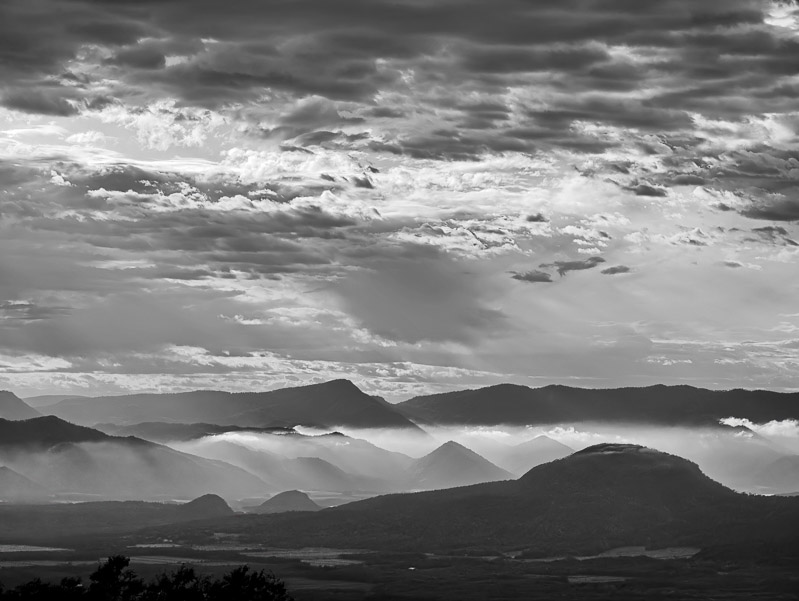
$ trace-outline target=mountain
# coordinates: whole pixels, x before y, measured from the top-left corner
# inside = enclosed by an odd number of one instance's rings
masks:
[[[292,428],[258,428],[239,426],[201,423],[143,422],[138,424],[124,425],[119,425],[111,423],[97,424],[94,427],[108,434],[119,436],[133,436],[154,442],[160,442],[164,443],[188,441],[214,435],[223,434],[229,432],[249,432],[283,434],[296,433]]]
[[[257,507],[249,511],[256,513],[278,513],[294,511],[308,512],[311,511],[318,511],[322,508],[311,499],[307,494],[297,490],[293,490],[280,493],[269,499]]]
[[[500,465],[514,474],[521,475],[536,466],[565,457],[574,452],[570,447],[544,435],[541,435],[512,447],[502,459]]]
[[[104,422],[126,425],[148,421],[175,422],[203,422],[244,426],[287,426],[304,425],[324,427],[346,426],[356,428],[396,428],[419,431],[418,427],[389,405],[364,393],[348,380],[334,380],[326,383],[255,393],[235,393],[216,391],[200,391],[171,394],[141,394],[107,397],[67,399],[48,407],[47,411],[69,421],[89,425]]]
[[[213,494],[205,494],[187,503],[178,506],[178,514],[182,519],[193,520],[207,519],[228,516],[235,513],[221,496]]]
[[[81,395],[57,394],[55,395],[41,395],[30,397],[26,397],[23,399],[26,404],[37,409],[50,406],[65,399],[76,398],[87,398]]]
[[[598,389],[586,389],[555,385],[534,389],[519,385],[503,384],[484,388],[417,397],[395,405],[398,411],[419,424],[451,425],[456,424],[485,425],[517,425],[571,423],[587,421],[644,423],[666,425],[717,425],[720,419],[731,417],[745,418],[757,423],[796,418],[799,405],[799,393],[781,393],[759,390],[737,390],[718,391],[685,386],[654,386],[638,388]]]
[[[28,405],[18,397],[9,391],[0,391],[0,418],[10,420],[23,420],[39,416],[40,413]]]
[[[779,545],[799,549],[799,499],[790,497],[761,497],[737,493],[706,477],[694,462],[637,445],[601,444],[534,468],[517,481],[492,482],[465,487],[408,494],[387,495],[303,515],[243,516],[215,524],[207,530],[237,533],[244,539],[260,540],[268,534],[270,546],[352,548],[400,551],[490,554],[514,551],[531,556],[546,557],[569,554],[587,555],[622,546],[657,548],[682,546]],[[190,540],[198,532],[178,528],[158,532],[158,536]]]
[[[21,421],[0,420],[0,462],[42,484],[54,493],[101,496],[114,499],[190,498],[209,491],[234,496],[246,496],[263,493],[265,485],[260,479],[240,468],[218,461],[201,458],[160,445],[131,437],[125,438],[111,436],[90,428],[70,424],[52,415]]]
[[[799,490],[799,455],[792,455],[778,458],[757,472],[756,479],[757,484],[768,492],[784,494]]]
[[[46,449],[55,445],[67,443],[96,442],[109,440],[111,437],[99,431],[67,422],[54,416],[44,416],[18,421],[12,421],[5,419],[0,419],[0,448]]]
[[[677,441],[673,448],[678,449],[700,465],[705,473],[712,478],[739,491],[758,493],[785,491],[785,486],[790,484],[790,479],[780,480],[788,474],[779,474],[775,471],[772,477],[768,477],[769,467],[781,459],[793,456],[790,450],[783,447],[743,426],[731,427],[721,425],[717,428],[707,429],[693,433],[691,441]],[[795,476],[793,481],[799,484]]]
[[[402,473],[412,461],[409,457],[384,450],[367,442],[338,434],[315,436],[307,436],[295,432],[283,433],[246,431],[242,437],[237,434],[206,437],[174,445],[178,449],[207,458],[221,460],[243,468],[263,479],[269,491],[281,491],[292,488],[308,490],[345,492],[356,491],[385,492],[398,489],[391,479]]]
[[[42,502],[46,500],[50,497],[50,492],[44,487],[36,483],[24,476],[7,467],[3,466],[0,469],[0,500],[7,502],[30,502],[35,501]]]
[[[484,482],[513,479],[513,475],[493,464],[478,454],[458,443],[453,441],[449,441],[425,456],[415,461],[409,468],[409,475],[410,487],[418,489],[434,489],[458,487]]]

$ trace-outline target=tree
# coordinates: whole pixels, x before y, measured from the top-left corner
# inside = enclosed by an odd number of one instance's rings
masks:
[[[92,601],[137,601],[144,590],[144,582],[138,578],[133,570],[128,569],[131,560],[123,555],[110,556],[105,563],[100,565],[96,571],[90,575],[91,584],[88,591],[88,598]]]
[[[182,565],[179,569],[169,575],[165,573],[157,576],[155,580],[148,585],[142,597],[142,601],[205,601],[210,583],[207,578],[198,576],[193,568]]]
[[[39,578],[5,592],[0,584],[0,601],[293,601],[287,592],[283,582],[270,573],[250,571],[249,566],[242,566],[233,570],[217,581],[198,575],[193,568],[183,565],[170,574],[165,573],[146,584],[129,568],[130,558],[118,555],[110,557],[90,575],[90,587],[84,587],[79,578],[64,578],[59,585],[42,582]]]
[[[233,599],[240,601],[292,601],[286,590],[284,583],[272,574],[268,574],[263,571],[251,573],[247,565],[236,568],[219,581],[213,582],[209,588],[209,594],[207,598],[210,601],[227,601]]]

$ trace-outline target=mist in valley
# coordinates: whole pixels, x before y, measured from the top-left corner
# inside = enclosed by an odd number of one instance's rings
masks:
[[[735,490],[761,494],[791,493],[799,489],[799,430],[795,421],[774,422],[760,425],[732,418],[714,427],[671,427],[589,422],[540,426],[466,426],[426,427],[424,433],[399,429],[363,429],[340,427],[329,431],[310,428],[297,428],[291,433],[269,433],[253,431],[235,431],[168,443],[172,448],[206,458],[224,461],[249,471],[262,479],[270,493],[293,488],[309,491],[325,491],[378,493],[443,488],[477,482],[519,477],[534,467],[599,443],[625,443],[642,445],[683,457],[696,463],[710,477]],[[427,457],[430,464],[421,484],[414,471]],[[493,464],[498,470],[485,470],[485,464]]]

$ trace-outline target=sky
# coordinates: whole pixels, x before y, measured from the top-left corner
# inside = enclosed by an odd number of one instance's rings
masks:
[[[3,0],[0,4],[0,386],[21,394],[106,394],[197,389],[262,390],[344,377],[389,399],[504,382],[607,387],[681,383],[716,388],[799,390],[799,5],[757,0],[193,0]]]

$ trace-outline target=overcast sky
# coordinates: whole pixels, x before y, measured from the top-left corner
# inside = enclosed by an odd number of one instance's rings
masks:
[[[509,381],[532,385],[563,383],[593,387],[687,383],[710,387],[799,388],[799,10],[795,3],[752,0],[1,0],[0,25],[0,385],[22,395],[206,388],[257,390],[342,377],[389,398]]]

